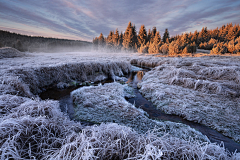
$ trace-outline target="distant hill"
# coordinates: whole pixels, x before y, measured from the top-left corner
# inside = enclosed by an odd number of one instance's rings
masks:
[[[71,51],[85,51],[90,50],[92,46],[91,42],[76,40],[61,39],[53,38],[48,38],[37,36],[31,36],[23,35],[15,33],[10,33],[12,32],[0,30],[0,47],[12,47],[17,49],[20,51],[39,52],[52,52]]]

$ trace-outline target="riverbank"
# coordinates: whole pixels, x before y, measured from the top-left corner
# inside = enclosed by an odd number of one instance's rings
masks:
[[[239,157],[239,154],[229,154],[223,147],[210,143],[189,140],[167,134],[159,137],[155,130],[144,133],[140,133],[127,126],[124,126],[113,123],[102,124],[98,126],[83,126],[79,123],[70,120],[60,109],[58,102],[50,100],[43,101],[37,96],[46,86],[61,82],[69,84],[78,78],[79,68],[81,71],[89,71],[86,76],[95,74],[98,70],[110,77],[120,76],[125,70],[129,70],[130,60],[134,58],[142,58],[135,54],[125,54],[75,53],[47,54],[40,53],[36,54],[28,53],[27,57],[8,58],[0,59],[1,66],[0,89],[1,108],[0,129],[0,142],[1,148],[0,153],[2,157],[6,159],[10,158],[21,159],[34,158],[39,159],[58,158],[62,157],[70,159],[84,156],[89,158],[98,157],[106,158],[113,157],[124,158],[149,157],[182,158],[186,156],[194,158],[212,158],[233,159]],[[65,70],[60,72],[61,76],[56,74],[61,70]],[[99,66],[93,64],[99,64],[100,68],[93,66]],[[175,126],[176,134],[178,129]],[[110,65],[100,65],[102,64],[112,64]],[[110,66],[105,69],[104,66]],[[137,112],[142,116],[141,112]]]

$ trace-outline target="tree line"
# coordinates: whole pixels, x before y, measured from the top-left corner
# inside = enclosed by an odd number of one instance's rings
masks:
[[[174,36],[170,38],[168,29],[166,28],[162,38],[159,32],[154,26],[152,30],[150,28],[147,33],[145,26],[141,25],[138,34],[135,26],[130,21],[124,33],[119,33],[117,28],[115,32],[111,30],[109,34],[106,38],[101,32],[100,36],[93,39],[93,43],[94,49],[99,50],[104,50],[106,49],[112,52],[117,52],[124,51],[155,54],[157,53],[161,53],[165,55],[173,55],[180,54],[195,53],[197,48],[202,49],[211,50],[211,54],[222,54],[229,53],[236,54],[240,52],[240,27],[238,23],[234,25],[231,23],[215,29],[209,30],[204,26],[201,31],[197,31],[197,30],[193,33],[182,33],[184,34]]]
[[[12,32],[0,30],[0,48],[3,47],[12,47],[17,49],[20,51],[39,52],[55,52],[64,51],[83,50],[90,50],[92,46],[91,42],[82,41],[78,40],[72,40],[53,38],[48,38],[37,36],[31,36],[23,35],[15,33],[10,33]]]

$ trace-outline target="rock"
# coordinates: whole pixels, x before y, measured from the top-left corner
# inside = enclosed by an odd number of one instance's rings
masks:
[[[57,85],[58,90],[59,89],[63,89],[69,87],[69,85],[68,84],[63,82],[59,82]]]

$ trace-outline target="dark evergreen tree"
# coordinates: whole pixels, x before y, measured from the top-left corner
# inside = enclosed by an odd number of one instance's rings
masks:
[[[22,44],[20,40],[17,40],[16,45],[15,43],[15,48],[20,51],[23,52],[24,50]]]
[[[123,47],[128,50],[134,50],[136,46],[137,41],[137,37],[135,27],[132,26],[131,22],[129,22],[128,26],[124,34],[123,39]]]
[[[148,51],[150,53],[160,53],[160,49],[161,37],[158,31],[157,33],[156,31],[154,39],[152,43],[150,42],[149,48]]]
[[[123,42],[123,33],[121,31],[121,35],[120,33],[118,43],[119,48],[122,48],[123,44],[122,46]]]
[[[106,40],[106,44],[109,49],[113,49],[114,46],[113,41],[114,35],[113,31],[110,31],[110,32]]]
[[[169,33],[167,28],[166,27],[163,37],[163,42],[166,43],[166,40],[169,39]]]
[[[220,42],[224,42],[225,38],[227,34],[227,30],[225,25],[223,25],[219,30],[219,35],[218,35]]]
[[[147,35],[147,42],[150,42],[151,36],[152,38],[152,33],[151,29],[149,29]]]
[[[219,33],[218,26],[216,29],[212,30],[211,37],[211,38],[216,39],[220,39],[218,37]]]
[[[96,38],[93,38],[93,45],[94,49],[96,49],[97,51],[98,47],[98,37],[94,37]]]
[[[104,47],[105,45],[105,39],[102,33],[100,33],[100,36],[98,38],[98,46],[100,47]]]
[[[152,29],[149,41],[151,43],[153,43],[155,36],[155,35],[157,31],[156,27],[152,27],[154,28]]]
[[[234,39],[236,35],[234,31],[234,29],[232,26],[230,29],[229,27],[228,34],[226,36],[226,40],[229,41],[233,40]]]
[[[195,42],[196,44],[198,37],[198,31],[196,30],[193,34],[191,38],[191,42]]]
[[[146,45],[147,41],[147,33],[144,25],[141,25],[141,27],[139,31],[138,35],[137,39],[138,37],[138,46],[145,45]]]
[[[183,46],[185,47],[188,43],[189,45],[189,41],[190,43],[188,36],[189,38],[188,33],[184,33],[181,37],[181,40],[180,38],[182,45]]]
[[[206,26],[205,28],[203,27],[201,31],[200,33],[199,31],[198,39],[198,43],[204,42],[208,40],[208,31]]]
[[[119,43],[118,45],[119,39],[119,34],[118,29],[116,29],[115,34],[113,36],[113,43],[115,47],[118,47]]]
[[[133,47],[134,52],[136,52],[138,47],[137,42],[138,44],[137,34],[135,24],[132,29],[133,41],[132,39]]]

